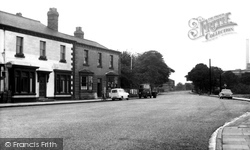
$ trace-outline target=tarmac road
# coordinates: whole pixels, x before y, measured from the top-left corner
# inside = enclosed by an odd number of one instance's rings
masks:
[[[193,150],[198,149],[203,150],[208,149],[209,141],[212,134],[216,129],[232,119],[250,110],[250,106],[249,102],[222,99],[205,96],[193,95],[186,92],[175,92],[160,95],[155,99],[151,98],[145,99],[134,99],[127,101],[113,101],[89,103],[66,104],[37,106],[18,107],[0,108],[0,138],[63,138],[64,142],[64,149],[68,150],[73,149],[125,149],[129,150],[170,149],[179,150],[188,149]]]

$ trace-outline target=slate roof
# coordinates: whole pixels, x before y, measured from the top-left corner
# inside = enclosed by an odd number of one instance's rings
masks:
[[[12,14],[6,12],[0,11],[0,26],[1,24],[3,25],[25,30],[30,31],[51,36],[61,38],[72,41],[76,41],[79,43],[83,44],[100,48],[109,50],[109,49],[102,45],[94,41],[89,40],[85,39],[82,39],[56,31],[49,28],[45,25],[43,24],[39,21],[35,20]]]

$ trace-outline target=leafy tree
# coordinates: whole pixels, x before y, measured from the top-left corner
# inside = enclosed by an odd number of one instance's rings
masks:
[[[220,86],[221,80],[220,82],[220,77],[222,73],[223,72],[221,68],[215,67],[211,67],[211,82],[212,92],[215,94],[219,94],[220,90]]]
[[[137,57],[133,71],[135,74],[135,78],[137,82],[137,84],[145,83],[149,83],[154,86],[158,86],[168,81],[168,78],[171,72],[174,72],[174,70],[168,67],[164,61],[162,54],[158,53],[160,52],[155,51],[151,50],[153,51],[148,51],[142,54]]]
[[[185,89],[188,90],[192,90],[194,88],[192,83],[185,83]]]
[[[188,81],[192,81],[194,86],[195,86],[196,91],[198,91],[202,90],[204,92],[209,91],[209,69],[206,64],[201,63],[199,64],[197,64],[189,73],[188,71],[188,75],[185,76],[187,80]]]
[[[121,55],[121,87],[124,88],[131,88],[129,87],[133,86],[133,73],[131,69],[131,60],[132,58],[130,53],[126,51],[124,51]]]
[[[236,85],[232,88],[232,92],[235,94],[250,94],[250,85],[247,85],[245,84],[240,83]]]
[[[232,88],[239,83],[239,79],[238,76],[236,76],[233,72],[229,71],[226,72],[221,74],[221,84],[222,88],[227,88],[231,89]],[[224,84],[228,85],[226,86],[228,87],[224,87]]]
[[[247,72],[243,74],[242,75],[240,78],[240,83],[248,85],[250,85],[250,73]]]
[[[176,92],[177,91],[181,91],[185,90],[185,85],[183,85],[183,84],[179,82],[175,87]]]

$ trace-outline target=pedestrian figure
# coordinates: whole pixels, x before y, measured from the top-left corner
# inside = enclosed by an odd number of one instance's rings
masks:
[[[102,101],[105,101],[106,99],[106,89],[105,86],[102,92]]]

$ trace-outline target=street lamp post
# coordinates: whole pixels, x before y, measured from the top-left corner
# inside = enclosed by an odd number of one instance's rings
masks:
[[[210,85],[209,83],[210,87],[210,96],[212,92],[212,82],[211,84],[212,80],[212,74],[211,63],[211,59],[209,59],[209,81]]]
[[[226,72],[222,72],[220,75],[220,92],[222,89],[222,75]]]

